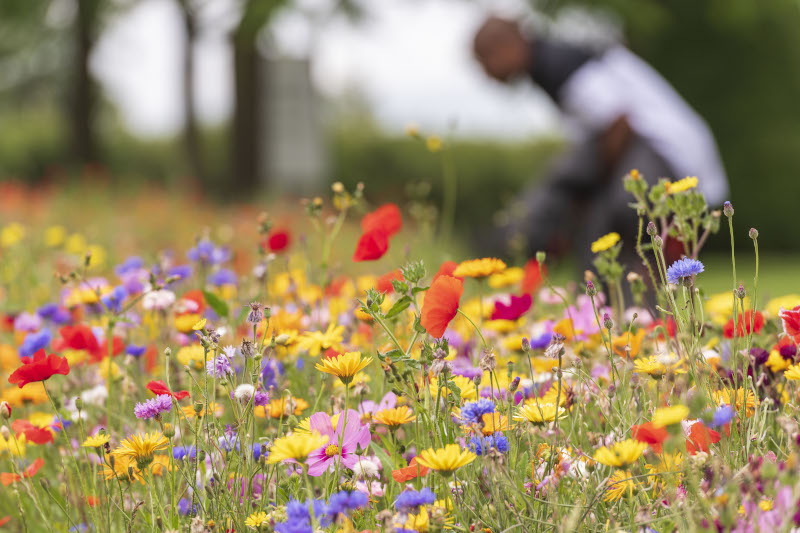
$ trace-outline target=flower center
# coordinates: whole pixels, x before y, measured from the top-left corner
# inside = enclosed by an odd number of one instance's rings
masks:
[[[327,457],[332,457],[338,455],[339,455],[339,451],[340,451],[338,446],[334,444],[331,445],[330,445],[325,449],[325,453]]]

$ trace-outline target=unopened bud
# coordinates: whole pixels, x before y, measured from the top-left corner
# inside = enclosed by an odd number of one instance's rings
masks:
[[[481,383],[482,379],[482,375],[480,374],[478,374],[473,377],[473,382],[476,387],[479,387]]]
[[[7,426],[4,426],[0,427],[0,434],[5,441],[8,441],[10,437],[10,431]]]
[[[543,264],[544,263],[546,259],[546,255],[545,251],[537,251],[536,254],[536,260],[539,264]]]
[[[592,297],[593,297],[597,294],[597,290],[593,282],[591,280],[587,282],[586,287],[586,292],[587,296]]]
[[[527,337],[523,337],[521,343],[521,347],[524,352],[526,352],[530,351],[531,347],[529,339]]]
[[[652,237],[656,235],[657,233],[657,229],[655,223],[652,221],[650,221],[647,226],[646,229],[647,234]]]
[[[658,235],[656,235],[653,239],[654,246],[660,250],[663,246],[663,239]]]
[[[173,438],[175,435],[175,429],[173,425],[168,423],[165,423],[163,427],[163,435],[169,439]]]
[[[6,401],[2,401],[1,403],[0,401],[0,416],[5,419],[9,419],[11,416],[12,409],[10,404]]]
[[[613,322],[609,314],[608,313],[604,313],[603,318],[603,324],[605,328],[609,330],[613,328]]]
[[[516,391],[518,389],[520,382],[520,378],[521,377],[517,376],[511,382],[508,386],[508,391],[512,393]]]
[[[752,227],[749,231],[749,237],[754,240],[756,240],[758,237],[759,233],[757,229],[753,228]]]
[[[275,343],[280,346],[286,346],[289,342],[291,338],[290,335],[284,333],[279,335],[275,337]]]
[[[734,209],[730,201],[726,201],[723,206],[723,212],[725,216],[729,218],[733,216],[734,214]]]
[[[172,354],[172,350],[168,347],[164,349],[164,353],[165,357],[169,358]]]
[[[740,285],[736,291],[736,296],[741,299],[744,299],[746,295],[746,291],[744,287],[740,283]]]
[[[76,397],[74,403],[77,410],[82,410],[84,405],[83,401],[81,397]],[[0,410],[2,409],[0,406]]]

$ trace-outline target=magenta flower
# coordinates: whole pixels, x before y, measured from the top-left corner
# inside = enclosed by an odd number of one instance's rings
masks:
[[[371,421],[373,415],[380,411],[395,408],[397,401],[397,396],[392,392],[388,392],[382,399],[379,404],[371,400],[366,400],[361,403],[358,408],[358,412],[360,416],[361,421],[366,423]]]
[[[347,413],[347,422],[345,427],[344,413],[339,413],[336,430],[332,426],[332,418],[326,413],[320,412],[310,416],[310,429],[330,438],[326,445],[309,454],[307,461],[309,468],[308,474],[312,476],[320,476],[329,469],[335,468],[337,458],[341,458],[341,464],[351,469],[358,463],[359,458],[355,453],[359,447],[366,448],[371,439],[369,425],[362,425],[357,411],[350,409]]]
[[[526,293],[520,296],[509,294],[509,303],[507,304],[500,300],[495,301],[494,305],[494,309],[491,316],[491,320],[517,320],[531,308],[532,304],[532,296]]]

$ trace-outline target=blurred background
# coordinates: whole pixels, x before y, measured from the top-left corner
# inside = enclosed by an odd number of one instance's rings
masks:
[[[549,161],[563,148],[564,131],[557,112],[545,95],[530,84],[506,88],[488,79],[472,56],[471,36],[488,13],[524,18],[540,32],[592,46],[621,41],[657,69],[708,122],[716,136],[731,185],[742,244],[747,244],[746,227],[757,226],[762,247],[796,272],[792,253],[800,250],[800,226],[795,215],[800,186],[800,0],[747,0],[497,0],[0,0],[0,177],[4,182],[71,187],[88,183],[123,191],[138,187],[199,195],[212,202],[318,193],[340,180],[350,187],[362,180],[372,201],[389,200],[413,209],[416,218],[435,217],[442,193],[442,156],[405,132],[412,123],[423,137],[437,136],[445,141],[458,181],[456,227],[462,230],[489,223],[496,212],[525,185],[539,179]],[[711,240],[711,249],[724,250],[725,235]]]

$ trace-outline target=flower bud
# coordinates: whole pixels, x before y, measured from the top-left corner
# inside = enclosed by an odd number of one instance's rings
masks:
[[[478,374],[473,377],[473,382],[476,387],[476,388],[480,386],[482,379],[482,375],[480,374]]]
[[[511,382],[508,386],[508,391],[512,393],[516,391],[518,388],[521,380],[519,376],[516,376]]]
[[[173,438],[175,435],[175,429],[173,425],[168,423],[165,423],[163,427],[163,435],[169,439]]]
[[[546,259],[546,252],[544,251],[537,251],[536,254],[536,260],[540,265],[544,263]]]
[[[725,216],[729,218],[733,216],[734,214],[734,209],[730,201],[726,201],[723,206],[723,212]]]
[[[0,415],[4,419],[9,419],[11,416],[12,409],[10,404],[6,401],[2,401],[1,403],[0,401]]]
[[[593,297],[597,294],[597,290],[593,282],[591,280],[587,282],[586,287],[586,292],[587,296],[592,297]]]
[[[84,405],[83,401],[81,397],[76,397],[75,400],[75,406],[78,411],[82,410]],[[0,411],[2,408],[3,407],[0,407]]]
[[[656,248],[661,249],[663,246],[663,239],[658,235],[656,235],[653,239],[654,245]]]
[[[6,441],[8,441],[10,437],[10,431],[7,426],[4,426],[0,427],[0,436]]]
[[[609,330],[613,328],[613,321],[608,313],[604,313],[603,318],[603,324],[605,328]]]
[[[521,342],[521,347],[524,352],[526,352],[530,351],[531,347],[529,339],[527,337],[523,337],[522,341]]]
[[[744,287],[740,283],[740,285],[736,291],[736,296],[741,299],[744,299],[746,296],[746,291]]]
[[[759,233],[757,229],[753,228],[752,227],[749,231],[749,237],[754,240],[756,240],[758,237]]]
[[[172,353],[172,352],[171,348],[168,347],[164,349],[164,354],[167,358],[171,357]]]
[[[647,225],[646,230],[647,234],[652,237],[656,235],[657,233],[657,229],[655,224],[653,221],[649,221]]]

